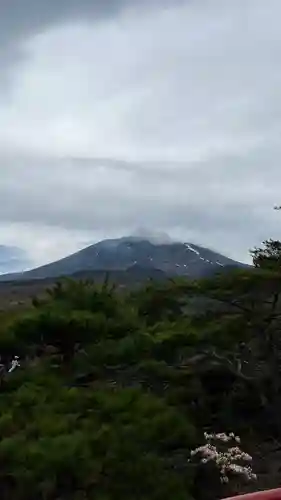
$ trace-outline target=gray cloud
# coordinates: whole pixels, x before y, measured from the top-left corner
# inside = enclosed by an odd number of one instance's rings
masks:
[[[242,158],[214,158],[212,162],[193,164],[181,162],[127,162],[104,160],[37,160],[30,158],[25,161],[5,158],[9,173],[0,187],[0,197],[3,209],[0,215],[0,224],[8,220],[14,223],[24,223],[31,221],[38,225],[60,227],[72,232],[78,229],[94,236],[102,230],[105,235],[126,234],[143,225],[168,232],[175,237],[196,241],[225,251],[235,257],[244,258],[248,248],[277,230],[278,219],[271,209],[272,201],[279,198],[279,184],[272,183],[258,154],[253,168],[253,156],[249,154],[243,158],[243,163],[237,167]],[[276,167],[276,175],[281,181],[281,175]],[[230,170],[223,168],[227,164]],[[19,182],[15,186],[14,178]]]
[[[0,25],[5,17],[5,26],[0,32],[0,63],[6,70],[6,88],[0,86],[0,169],[5,173],[0,180],[0,229],[5,244],[22,245],[36,263],[50,261],[101,237],[120,235],[144,226],[215,248],[235,258],[247,259],[248,249],[267,237],[279,237],[280,219],[271,207],[280,201],[281,170],[279,165],[281,121],[281,38],[279,24],[281,5],[279,0],[222,0],[130,2],[125,0],[113,2],[73,1],[50,2],[15,0],[0,6]]]
[[[44,0],[2,0],[0,8],[1,32],[1,37],[2,41],[9,43],[23,36],[42,31],[50,24],[57,24],[71,20],[89,20],[89,17],[95,20],[99,20],[105,17],[112,17],[131,3],[129,0],[108,0],[105,2],[102,0],[81,0],[78,2],[75,0],[50,0],[47,2]]]
[[[113,18],[126,8],[142,10],[159,4],[163,8],[174,4],[173,0],[142,0],[142,3],[135,0],[78,0],[47,0],[2,0],[0,7],[0,39],[1,47],[11,48],[19,42],[24,37],[44,31],[48,26],[73,21],[77,22],[82,21],[91,23]],[[4,50],[1,55],[5,58]],[[180,0],[176,1],[180,4]]]
[[[160,3],[164,7],[173,4],[173,0],[142,0],[142,2],[134,0],[49,0],[2,0],[0,6],[0,61],[1,69],[0,88],[7,91],[12,83],[12,79],[11,72],[15,64],[24,58],[25,54],[20,45],[27,38],[48,29],[49,26],[58,25],[68,22],[86,22],[92,25],[115,17],[126,8],[143,10],[145,8],[152,7]],[[175,0],[179,2],[182,0]]]
[[[27,268],[32,264],[25,252],[21,249],[17,247],[12,247],[0,245],[0,273],[15,272],[19,272]]]

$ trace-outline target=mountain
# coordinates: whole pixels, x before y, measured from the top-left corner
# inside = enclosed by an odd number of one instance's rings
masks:
[[[211,250],[191,243],[173,242],[150,238],[143,236],[131,236],[115,239],[109,239],[101,241],[62,259],[29,271],[19,274],[1,276],[0,280],[25,279],[39,279],[52,278],[104,271],[110,272],[123,271],[141,274],[157,275],[176,276],[187,276],[194,278],[206,276],[228,267],[242,267],[246,266]]]

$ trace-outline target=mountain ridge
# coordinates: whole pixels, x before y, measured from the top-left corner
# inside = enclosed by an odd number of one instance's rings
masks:
[[[249,267],[248,265],[238,262],[210,249],[191,243],[178,242],[168,239],[161,243],[158,236],[135,235],[103,240],[58,260],[21,273],[13,273],[0,276],[0,281],[30,279],[58,278],[64,276],[70,276],[81,273],[100,271],[128,271],[135,269],[144,269],[163,273],[168,276],[185,276],[193,278],[198,278],[232,267]]]

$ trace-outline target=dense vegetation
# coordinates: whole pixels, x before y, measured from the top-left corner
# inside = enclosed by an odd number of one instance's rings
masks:
[[[99,285],[89,282],[64,281],[57,284],[44,299],[34,299],[31,309],[9,319],[3,314],[1,325],[0,350],[3,365],[7,366],[15,355],[20,356],[21,366],[2,377],[0,392],[0,483],[1,499],[27,500],[76,499],[116,500],[179,500],[208,498],[218,494],[198,477],[199,471],[189,461],[190,451],[202,443],[204,432],[232,431],[240,435],[246,449],[254,453],[254,466],[260,467],[255,458],[269,441],[277,443],[281,437],[281,398],[280,301],[281,293],[280,248],[276,242],[268,241],[264,248],[253,251],[255,268],[218,275],[212,279],[197,281],[177,280],[159,284],[151,283],[137,290],[119,290],[106,283]],[[219,494],[236,493],[226,485]],[[253,488],[263,487],[258,482]]]

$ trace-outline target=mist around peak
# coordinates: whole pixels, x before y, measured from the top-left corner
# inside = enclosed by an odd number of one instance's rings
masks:
[[[172,244],[175,242],[168,234],[164,232],[151,230],[148,228],[143,227],[139,227],[132,233],[132,237],[134,238],[146,240],[150,241],[151,243],[158,244]]]

